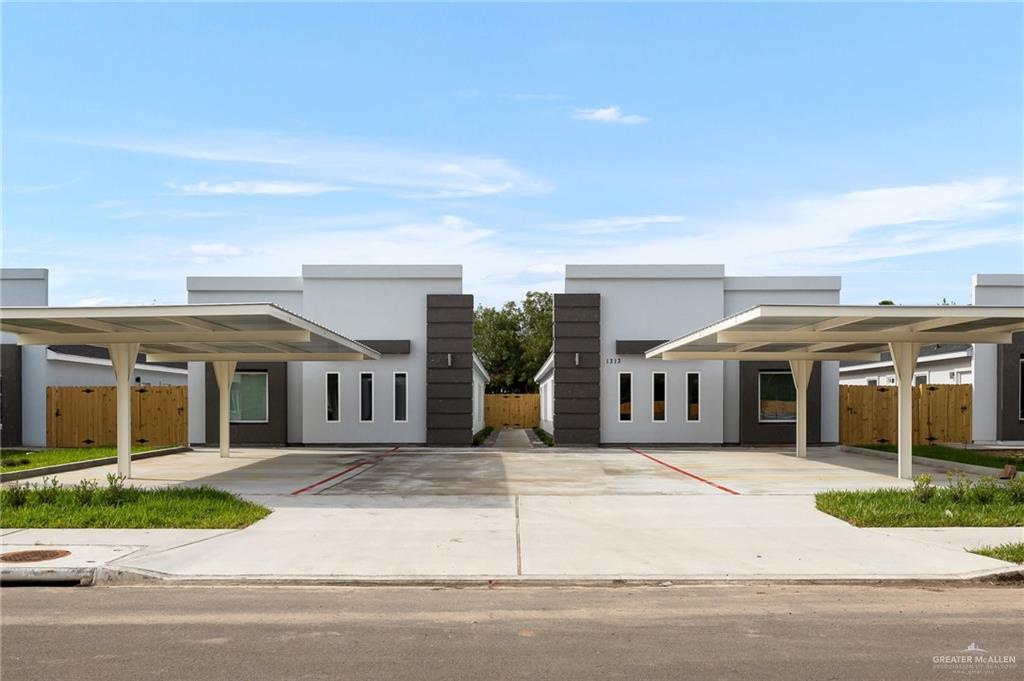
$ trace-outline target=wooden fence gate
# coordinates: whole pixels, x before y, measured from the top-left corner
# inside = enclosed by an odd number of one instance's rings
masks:
[[[935,384],[914,386],[912,396],[913,422],[913,445],[948,442],[966,443],[972,441],[972,385]],[[840,442],[848,444],[889,443],[897,442],[897,386],[840,385]]]
[[[90,387],[47,387],[47,447],[61,447],[111,446],[116,444],[116,388],[109,386]],[[187,386],[140,386],[132,388],[132,443],[139,445],[188,445],[188,423]]]
[[[507,428],[532,428],[540,425],[540,395],[536,393],[530,394],[485,394],[485,424],[496,429]]]

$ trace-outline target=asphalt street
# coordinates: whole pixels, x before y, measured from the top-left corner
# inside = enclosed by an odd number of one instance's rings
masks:
[[[958,679],[963,675],[935,660],[973,647],[1004,659],[991,667],[985,678],[1019,678],[1024,666],[1024,590],[1014,586],[798,586],[757,584],[712,586],[436,588],[404,587],[216,587],[142,586],[75,588],[5,588],[0,591],[2,630],[0,668],[4,681],[187,679],[244,681],[270,679],[652,679]]]

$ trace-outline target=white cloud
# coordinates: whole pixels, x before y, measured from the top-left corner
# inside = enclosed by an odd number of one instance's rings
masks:
[[[639,115],[631,114],[624,114],[619,106],[613,105],[607,107],[594,109],[586,108],[576,109],[572,115],[574,119],[606,123],[629,124],[639,124],[647,122],[647,118]]]
[[[299,136],[260,132],[233,131],[203,136],[171,137],[120,137],[61,140],[68,142],[217,164],[248,165],[256,169],[273,169],[277,174],[290,173],[297,178],[293,184],[333,187],[339,185],[366,190],[384,191],[402,196],[419,198],[470,197],[497,194],[536,194],[551,190],[546,182],[500,158],[427,151],[325,136]],[[223,185],[196,186],[197,191],[223,189],[253,189],[252,183],[244,184],[227,183]],[[282,181],[273,183],[280,191],[286,188]]]
[[[583,220],[566,223],[556,223],[548,226],[554,229],[568,231],[583,235],[611,234],[640,231],[651,225],[666,224],[677,224],[685,221],[682,215],[643,215],[641,216],[620,216]]]
[[[186,194],[203,195],[263,195],[286,196],[308,196],[336,192],[351,191],[347,187],[315,182],[267,181],[237,181],[217,183],[201,182],[179,186],[172,183],[168,185]]]

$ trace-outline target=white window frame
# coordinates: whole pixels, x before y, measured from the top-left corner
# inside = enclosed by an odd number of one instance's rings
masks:
[[[865,379],[865,383],[867,386],[876,387],[879,385],[879,381],[878,377],[869,377]]]
[[[325,409],[324,411],[325,423],[341,423],[341,407],[342,403],[341,398],[342,391],[341,390],[342,383],[341,378],[341,373],[338,371],[327,371],[325,374]],[[338,407],[337,419],[329,419],[329,401],[327,392],[329,389],[329,377],[333,375],[337,376],[336,396]]]
[[[928,372],[919,372],[914,374],[913,381],[914,386],[920,385],[924,385],[928,383]],[[917,383],[917,379],[920,377],[924,377],[924,383],[920,384]]]
[[[667,372],[661,371],[652,371],[651,376],[651,395],[652,399],[651,408],[651,422],[655,424],[669,423],[668,394],[668,377]],[[655,376],[660,374],[664,377],[664,406],[664,418],[660,420],[654,419],[655,407]]]
[[[407,423],[409,420],[409,376],[407,371],[394,371],[392,383],[392,401],[393,423]],[[397,375],[405,375],[405,405],[404,403],[405,418],[400,420],[397,417],[396,410],[395,393],[397,385]]]
[[[264,380],[266,388],[264,395],[265,399],[265,418],[261,420],[229,420],[233,424],[265,424],[269,423],[269,372],[265,371],[244,371],[235,371],[234,376],[249,375],[255,374],[264,376]]]
[[[701,372],[697,371],[689,371],[685,373],[684,394],[684,414],[685,422],[690,423],[701,423],[703,411],[701,401],[702,379]],[[696,375],[698,384],[697,391],[698,419],[691,419],[689,412],[689,376]]]
[[[784,370],[767,370],[758,372],[758,397],[757,406],[759,423],[776,424],[783,424],[796,423],[796,416],[792,419],[763,419],[761,412],[761,384],[760,379],[761,375],[790,375],[792,381],[792,372]]]
[[[358,414],[360,423],[373,423],[376,415],[376,411],[374,407],[375,389],[375,381],[374,372],[370,371],[364,371],[359,373],[358,389],[359,399],[359,412]],[[371,387],[370,396],[371,418],[367,420],[363,418],[363,393],[362,389],[363,381],[363,376],[370,376],[370,383]]]
[[[617,393],[616,406],[617,418],[617,422],[622,423],[633,423],[635,386],[632,371],[619,371],[617,375],[616,389]],[[623,419],[621,409],[622,399],[621,376],[628,375],[630,379],[629,419]]]

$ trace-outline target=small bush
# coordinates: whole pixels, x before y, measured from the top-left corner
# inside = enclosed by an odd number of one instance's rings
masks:
[[[914,477],[914,484],[912,492],[916,500],[922,503],[928,503],[935,495],[936,489],[932,484],[932,477],[927,474],[922,474]]]
[[[492,426],[485,426],[482,430],[476,433],[473,438],[473,446],[480,446],[484,444],[494,429]]]
[[[1009,480],[1005,484],[1005,488],[1012,503],[1020,504],[1024,503],[1024,477],[1018,476]]]
[[[38,503],[45,504],[51,504],[55,502],[59,496],[62,486],[56,477],[44,477],[41,484],[35,488],[35,498]]]
[[[996,497],[999,487],[994,477],[986,476],[978,480],[974,485],[972,491],[972,496],[975,501],[983,505],[991,504]]]
[[[124,484],[126,477],[122,475],[116,475],[112,473],[108,473],[106,477],[107,481],[107,487],[99,492],[97,495],[103,504],[114,506],[119,506],[124,504],[131,500],[134,496],[135,488],[127,488]]]
[[[947,471],[947,478],[950,499],[955,503],[960,503],[969,499],[971,492],[972,484],[969,478],[959,472]]]
[[[77,505],[83,506],[91,504],[98,489],[98,483],[88,479],[83,479],[78,484],[71,488],[72,494],[72,498]]]
[[[554,441],[552,436],[538,426],[533,429],[539,439],[546,445],[550,447],[554,445]]]
[[[14,483],[2,491],[3,505],[14,508],[18,508],[22,506],[27,502],[30,490],[28,486],[18,483]]]

